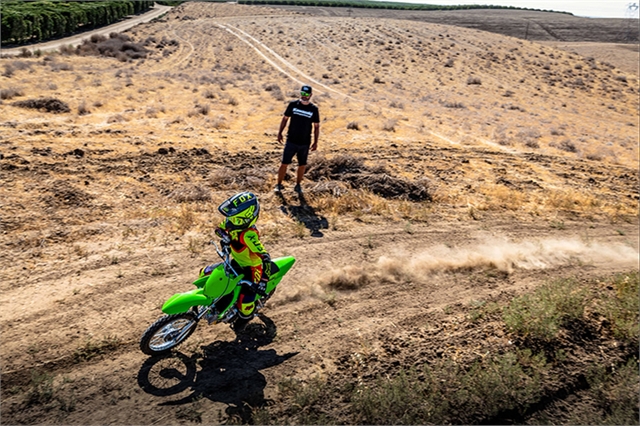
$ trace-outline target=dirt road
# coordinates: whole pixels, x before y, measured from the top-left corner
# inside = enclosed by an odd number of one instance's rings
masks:
[[[139,24],[149,22],[171,10],[172,7],[156,4],[150,11],[140,15],[131,17],[127,19],[108,26],[62,39],[14,48],[0,48],[0,55],[14,56],[22,53],[25,49],[33,53],[37,51],[45,52],[58,50],[61,46],[70,46],[74,47],[82,43],[82,41],[88,39],[93,35],[100,35],[107,36],[111,33],[115,32],[117,33],[125,31]]]

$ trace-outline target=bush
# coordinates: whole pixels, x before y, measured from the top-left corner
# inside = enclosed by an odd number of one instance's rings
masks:
[[[503,320],[510,331],[524,338],[530,338],[535,340],[550,341],[556,338],[562,326],[571,320],[582,318],[587,301],[587,293],[579,287],[575,281],[569,280],[560,280],[549,284],[546,284],[539,288],[532,294],[515,298],[505,309],[503,313]]]
[[[112,33],[109,38],[98,35],[94,35],[88,40],[86,40],[74,50],[71,50],[72,53],[83,56],[103,56],[116,58],[122,62],[125,62],[131,59],[135,59],[146,58],[149,52],[143,45],[133,42],[130,37],[124,34]]]
[[[390,132],[395,132],[396,130],[397,120],[393,119],[388,119],[384,124],[382,130]]]
[[[568,140],[563,140],[558,146],[558,148],[565,151],[574,153],[578,151],[578,150],[574,143]]]
[[[471,424],[489,420],[501,412],[508,410],[524,412],[529,405],[538,402],[543,392],[540,376],[547,368],[545,359],[540,356],[532,356],[529,351],[507,353],[473,364],[469,370],[465,370],[461,365],[450,361],[443,361],[431,366],[425,366],[422,374],[415,370],[401,371],[396,377],[389,379],[379,379],[374,387],[359,387],[353,395],[354,410],[363,416],[358,422],[365,424]],[[523,364],[534,366],[529,373],[523,369]]]
[[[14,102],[13,105],[19,107],[33,109],[43,110],[47,112],[60,113],[65,113],[70,112],[70,108],[66,103],[55,98],[50,98],[47,97],[43,98],[33,99],[22,101]]]
[[[613,334],[616,338],[637,346],[639,338],[639,321],[638,317],[640,310],[640,303],[638,298],[639,286],[639,273],[636,271],[632,273],[619,275],[613,279],[612,287],[615,291],[615,296],[607,299],[603,302],[602,311],[607,319],[609,326]]]
[[[600,418],[594,418],[594,414],[588,415],[581,414],[567,422],[573,424],[594,424],[629,425],[638,423],[638,400],[639,388],[637,358],[633,358],[610,374],[607,370],[607,366],[595,365],[587,375],[587,380],[589,384],[589,394],[596,403],[600,413]]]
[[[8,89],[1,89],[0,92],[0,99],[4,100],[8,100],[13,98],[17,96],[21,96],[25,94],[24,93],[21,89],[14,88],[10,88]]]
[[[463,103],[459,102],[451,102],[447,101],[443,103],[443,105],[444,107],[449,108],[461,109],[465,108],[465,105]]]

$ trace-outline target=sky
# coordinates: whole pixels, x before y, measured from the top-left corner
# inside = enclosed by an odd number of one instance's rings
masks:
[[[484,5],[514,6],[528,8],[569,12],[577,16],[604,18],[638,18],[638,10],[636,9],[635,14],[631,16],[627,15],[628,5],[631,4],[640,5],[640,0],[564,0],[470,0],[383,0],[386,1],[396,1],[408,3],[418,3],[444,5],[477,4]]]

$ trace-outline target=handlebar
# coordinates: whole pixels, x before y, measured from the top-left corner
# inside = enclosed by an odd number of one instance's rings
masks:
[[[221,239],[220,244],[220,249],[214,240],[210,240],[210,244],[215,246],[216,251],[218,255],[223,261],[225,269],[228,273],[232,273],[234,276],[238,276],[239,274],[233,267],[231,263],[231,259],[230,240],[225,242],[225,239]]]

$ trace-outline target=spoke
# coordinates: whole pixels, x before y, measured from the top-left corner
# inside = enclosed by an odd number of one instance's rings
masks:
[[[155,333],[149,344],[150,347],[155,350],[162,350],[172,346],[177,343],[175,339],[193,322],[185,318],[181,318],[166,325]]]

